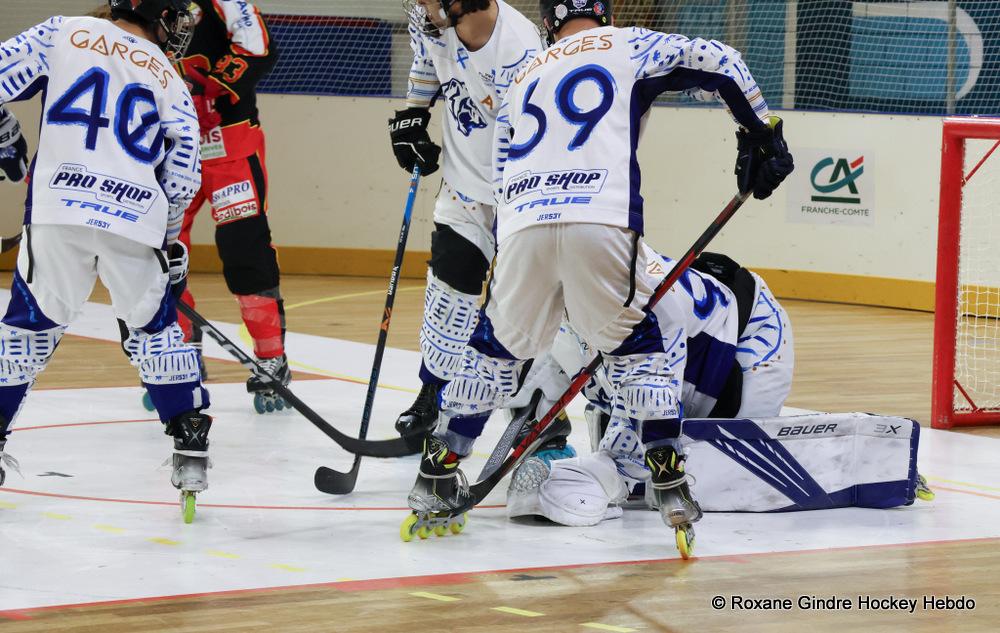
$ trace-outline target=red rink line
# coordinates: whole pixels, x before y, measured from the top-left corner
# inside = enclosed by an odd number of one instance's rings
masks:
[[[752,564],[755,559],[779,556],[790,556],[883,549],[900,549],[925,546],[957,544],[990,543],[1000,544],[1000,537],[978,537],[980,538],[923,541],[900,543],[751,553],[734,555],[728,554],[693,558],[686,562],[679,558],[635,560],[487,570],[418,576],[395,577],[364,580],[291,585],[137,598],[58,605],[0,611],[0,618],[15,620],[31,619],[35,614],[91,607],[107,607],[140,603],[148,603],[208,597],[246,596],[250,595],[323,588],[345,592],[352,592],[399,589],[414,587],[458,585],[468,583],[482,576],[626,566],[644,564],[659,564],[688,565],[698,560],[703,563],[724,562]]]

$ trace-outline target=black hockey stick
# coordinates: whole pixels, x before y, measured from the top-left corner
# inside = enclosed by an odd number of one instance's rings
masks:
[[[362,440],[366,438],[374,402],[397,289],[415,200],[420,179],[420,167],[415,165],[410,180],[408,194],[386,297],[385,305],[368,386],[358,437]],[[352,467],[349,472],[342,472],[323,466],[318,467],[314,476],[314,483],[317,489],[328,494],[346,494],[352,492],[355,486],[362,456],[358,453],[354,459]]]
[[[529,430],[499,467],[484,479],[471,486],[469,500],[461,507],[449,512],[453,516],[458,516],[470,510],[476,505],[482,502],[502,479],[545,442],[552,438],[545,432],[551,429],[551,423],[560,411],[565,408],[582,389],[602,364],[603,357],[598,353],[592,361],[576,375],[564,394],[554,403],[543,417],[532,425]],[[647,304],[646,309],[652,309],[690,266],[697,257],[743,204],[750,194],[748,192],[734,197],[680,260],[675,263],[668,274],[657,287]]]
[[[347,451],[359,455],[382,458],[402,457],[422,451],[422,438],[418,437],[376,441],[354,438],[343,433],[334,427],[305,404],[277,379],[261,367],[258,363],[191,307],[179,300],[177,304],[178,310],[182,313],[199,329],[213,339],[262,382],[277,393],[295,409],[320,430]]]
[[[22,232],[9,237],[0,238],[0,253],[5,253],[16,247],[20,242],[22,238]]]

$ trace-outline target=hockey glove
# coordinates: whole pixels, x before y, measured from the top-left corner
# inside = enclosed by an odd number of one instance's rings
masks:
[[[738,188],[741,193],[752,191],[756,199],[766,199],[794,169],[793,158],[783,138],[783,120],[773,115],[769,125],[758,130],[748,131],[741,128],[737,133],[738,153],[735,170]]]
[[[16,118],[0,106],[0,180],[8,179],[14,182],[19,182],[26,176],[28,165],[28,149],[27,144],[21,132],[20,125]]]
[[[389,131],[393,151],[399,165],[408,172],[412,172],[415,165],[420,167],[422,175],[427,176],[435,172],[438,168],[438,159],[442,149],[431,141],[427,129],[430,119],[430,113],[428,109],[422,108],[409,108],[405,110],[396,112],[394,118],[389,120]]]
[[[171,287],[171,291],[175,298],[179,300],[186,287],[186,281],[188,273],[189,263],[188,250],[184,243],[177,241],[170,245],[168,252],[168,268],[169,280]]]

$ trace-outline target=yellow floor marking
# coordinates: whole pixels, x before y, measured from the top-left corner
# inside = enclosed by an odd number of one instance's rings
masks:
[[[928,480],[931,482],[946,484],[957,485],[987,491],[1000,492],[1000,487],[987,486],[957,481],[935,477],[927,476]]]
[[[72,518],[71,516],[57,513],[46,512],[42,515],[48,518],[56,520],[71,520]]]
[[[238,559],[241,557],[238,555],[217,550],[208,550],[206,553],[211,556],[228,559]]]
[[[161,537],[155,537],[146,539],[147,541],[163,545],[170,546],[177,546],[181,542]]]
[[[598,630],[609,631],[615,633],[633,633],[636,629],[611,625],[602,624],[600,623],[589,622],[587,623],[583,623],[581,626]]]
[[[356,580],[357,579],[352,578],[348,578],[344,577],[346,578],[339,578],[334,581],[337,582],[352,582]]]
[[[273,564],[269,566],[272,568],[290,572],[305,572],[306,570],[305,568],[297,567],[289,565],[283,564]]]
[[[7,509],[13,509],[17,507],[16,504],[11,503],[7,502],[0,502],[0,508]]]
[[[450,596],[427,592],[413,592],[409,594],[415,597],[423,598],[443,602],[449,602],[460,601],[461,599],[456,597]]]
[[[93,526],[95,529],[113,534],[121,534],[126,532],[127,530],[113,526],[109,525],[101,524],[97,524]]]
[[[492,610],[505,613],[526,617],[537,617],[545,615],[543,613],[536,612],[509,607],[493,607]]]
[[[388,290],[382,289],[383,290],[368,291],[339,295],[302,302],[284,306],[285,311],[317,304],[367,296],[378,295],[385,295]],[[397,288],[397,293],[402,292],[418,290],[423,290],[425,286],[414,286],[416,287]]]

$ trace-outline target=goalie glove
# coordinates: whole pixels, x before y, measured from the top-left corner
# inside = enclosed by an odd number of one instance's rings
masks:
[[[19,182],[26,176],[28,167],[28,149],[27,144],[22,134],[18,120],[0,105],[0,180],[8,179],[14,182]]]
[[[170,245],[168,249],[168,266],[169,282],[171,286],[171,291],[175,298],[179,299],[186,288],[186,281],[188,273],[189,264],[188,249],[182,242],[178,241]]]
[[[405,110],[396,112],[394,118],[389,120],[389,131],[393,151],[399,165],[408,172],[412,172],[415,166],[420,166],[422,175],[426,176],[435,172],[438,168],[438,159],[442,149],[431,141],[427,129],[430,119],[430,110],[423,108],[409,108]]]
[[[735,169],[738,188],[741,194],[752,191],[755,198],[760,200],[768,198],[773,192],[794,169],[793,158],[783,137],[783,120],[773,115],[768,125],[754,131],[748,131],[742,128],[737,132],[738,152]]]

